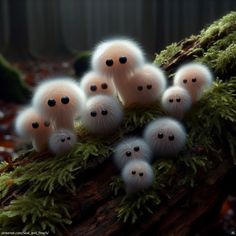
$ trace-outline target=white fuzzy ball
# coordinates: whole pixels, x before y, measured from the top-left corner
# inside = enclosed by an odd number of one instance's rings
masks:
[[[184,128],[180,122],[174,119],[170,118],[167,118],[163,117],[165,118],[160,118],[149,123],[145,129],[144,134],[144,138],[146,141],[150,146],[156,155],[165,156],[171,156],[175,155],[184,147],[186,140],[186,132]]]
[[[93,71],[91,71],[87,73],[81,78],[80,86],[87,96],[96,96],[94,95],[102,94],[111,96],[115,96],[116,92],[116,90],[112,80],[109,78],[105,77],[105,76],[100,74]]]
[[[89,98],[86,103],[84,112],[83,113],[81,119],[82,123],[91,133],[104,135],[109,134],[116,131],[117,127],[118,128],[122,121],[123,117],[123,111],[122,107],[118,101],[118,100],[113,97],[105,95],[96,95],[96,96]]]
[[[49,148],[51,152],[57,155],[62,155],[68,153],[73,147],[76,144],[77,140],[76,134],[70,130],[64,129],[59,129],[55,131],[54,131],[49,138]]]
[[[113,40],[108,40],[101,43],[96,47],[93,53],[91,65],[92,64],[92,69],[103,74],[109,77],[116,77],[121,75],[125,75],[131,73],[134,69],[138,67],[144,63],[144,58],[143,53],[138,44],[131,40],[127,39],[111,39]]]
[[[122,171],[122,178],[125,184],[125,188],[127,193],[133,193],[147,188],[151,186],[153,182],[154,178],[154,174],[151,165],[144,161],[140,160],[130,160],[124,167]]]
[[[195,63],[189,63],[187,64],[182,66],[178,69],[174,78],[174,85],[175,85],[183,87],[188,90],[188,91],[192,98],[192,101],[195,102],[200,99],[205,89],[206,89],[211,85],[213,80],[213,76],[211,72],[207,66],[201,64]]]
[[[60,78],[56,79],[45,81],[38,86],[35,91],[32,102],[33,106],[38,110],[38,112],[55,123],[56,128],[60,128],[73,129],[74,127],[74,119],[82,113],[85,100],[85,96],[83,92],[75,81],[69,78]]]
[[[148,162],[151,161],[152,154],[149,146],[144,140],[140,138],[132,137],[133,138],[129,138],[123,141],[116,146],[114,153],[114,161],[118,168],[123,168],[126,163],[131,160],[144,160]]]
[[[182,119],[186,111],[190,109],[192,101],[189,93],[185,88],[177,86],[171,86],[163,94],[161,102],[163,107],[165,111],[167,111],[170,115],[180,119]]]

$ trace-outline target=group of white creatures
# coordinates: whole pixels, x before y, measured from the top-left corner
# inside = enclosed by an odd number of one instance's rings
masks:
[[[57,155],[68,153],[78,140],[74,130],[74,121],[79,118],[81,123],[88,131],[97,135],[106,135],[115,132],[123,120],[123,107],[140,107],[150,105],[160,100],[165,112],[174,118],[166,117],[158,118],[145,127],[143,138],[131,137],[117,145],[114,155],[114,159],[117,166],[121,170],[127,193],[135,192],[147,188],[153,183],[154,175],[150,162],[154,156],[174,156],[184,147],[186,139],[186,131],[179,121],[195,102],[200,99],[203,93],[212,84],[212,75],[206,66],[195,63],[186,64],[178,69],[173,80],[173,85],[167,88],[167,79],[162,70],[155,65],[146,62],[143,52],[135,42],[125,39],[116,39],[103,42],[95,48],[91,61],[91,70],[82,77],[80,84],[69,78],[57,78],[42,82],[35,90],[31,105],[20,112],[16,118],[15,129],[19,136],[31,139],[34,149],[39,152],[44,150],[48,147],[51,152]]]

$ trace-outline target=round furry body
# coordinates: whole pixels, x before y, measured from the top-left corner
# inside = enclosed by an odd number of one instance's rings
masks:
[[[127,84],[125,89],[127,90],[127,95],[123,97],[123,102],[125,106],[135,105],[137,106],[141,106],[150,105],[156,102],[160,98],[166,87],[166,78],[162,70],[156,66],[152,64],[146,64],[136,69],[132,75],[127,79]]]
[[[62,155],[68,153],[73,147],[76,144],[77,140],[76,134],[70,130],[64,129],[58,129],[52,133],[49,139],[49,148],[51,152],[57,155]]]
[[[114,154],[114,159],[115,163],[119,169],[122,169],[127,162],[131,160],[144,160],[150,163],[152,155],[151,152],[149,145],[142,139],[140,138],[132,137],[123,141],[116,146]]]
[[[35,93],[33,97],[33,105],[38,111],[41,114],[54,122],[56,128],[64,128],[73,130],[74,126],[74,119],[82,113],[85,100],[85,96],[83,92],[79,87],[77,83],[71,79],[67,78],[61,78],[57,79],[46,81],[37,87]]]
[[[160,118],[156,120],[155,120],[148,124],[144,131],[144,138],[146,141],[150,146],[156,156],[173,156],[177,154],[184,146],[186,141],[186,132],[184,128],[180,122],[174,119],[170,118],[167,118],[163,117],[165,118]]]
[[[51,125],[50,122],[40,115],[34,108],[30,107],[28,108],[23,109],[25,110],[20,111],[16,118],[15,123],[15,130],[17,134],[21,137],[25,139],[30,139],[32,142],[33,146],[36,151],[41,151],[47,148],[48,138],[52,131],[53,130]]]
[[[92,60],[91,64],[93,69],[109,77],[118,77],[126,75],[131,73],[135,69],[140,66],[144,63],[144,58],[143,53],[139,46],[134,41],[127,39],[115,39],[111,40],[108,40],[101,43],[96,47],[93,53]],[[122,79],[124,78],[119,78]]]
[[[154,178],[154,175],[153,170],[150,164],[144,161],[140,160],[130,160],[124,167],[122,171],[122,178],[125,184],[125,189],[128,194],[137,192],[141,190],[145,189],[151,186],[153,182]]]
[[[80,84],[81,88],[87,96],[92,96],[96,95],[101,94],[112,96],[115,96],[116,92],[115,87],[112,80],[111,79],[106,77],[103,75],[102,75],[92,71],[87,73],[82,77],[81,82]]]
[[[196,63],[190,63],[182,66],[178,69],[174,78],[174,85],[175,85],[183,87],[188,91],[192,98],[192,102],[195,102],[200,99],[205,89],[206,89],[211,85],[213,80],[213,76],[209,69],[209,68],[204,65]]]
[[[118,128],[122,121],[123,117],[123,112],[122,107],[118,101],[114,98],[110,96],[104,95],[97,95],[88,99],[86,103],[84,112],[82,115],[81,119],[82,123],[91,133],[103,135],[110,134],[116,131],[117,127]]]
[[[179,86],[171,86],[163,94],[161,102],[164,109],[166,111],[172,116],[173,116],[179,119],[182,119],[186,111],[190,109],[192,102],[191,96],[190,95],[188,91],[184,88]]]

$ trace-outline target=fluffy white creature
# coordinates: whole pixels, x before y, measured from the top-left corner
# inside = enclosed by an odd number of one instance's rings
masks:
[[[92,97],[88,98],[87,102],[86,102],[84,111],[81,117],[81,121],[82,123],[91,133],[103,135],[110,134],[116,131],[123,119],[123,110],[121,105],[118,101],[118,100],[113,97],[105,95],[97,95]]]
[[[175,155],[184,147],[186,140],[186,132],[184,128],[180,122],[174,119],[166,117],[162,117],[164,118],[160,118],[153,121],[147,125],[144,131],[144,138],[146,141],[150,146],[155,154],[159,156],[171,156]]]
[[[20,111],[16,118],[15,123],[15,130],[17,134],[21,137],[25,139],[28,139],[32,141],[32,144],[35,150],[39,152],[44,150],[47,148],[49,135],[51,134],[53,130],[52,126],[49,121],[39,114],[34,108],[30,107],[28,108],[23,109],[25,110]]]
[[[49,148],[51,152],[57,155],[61,155],[69,152],[73,147],[76,144],[77,140],[76,134],[70,130],[64,129],[58,129],[51,134],[49,138]]]
[[[32,103],[35,108],[41,114],[48,119],[52,120],[55,125],[56,129],[62,128],[74,130],[74,119],[82,113],[85,100],[85,96],[83,92],[75,81],[71,79],[67,78],[57,78],[59,79],[54,79],[42,82],[36,89],[33,99]]]
[[[200,99],[204,91],[210,86],[211,86],[213,80],[213,76],[211,72],[207,66],[201,64],[195,63],[189,63],[182,66],[178,69],[174,78],[174,85],[180,86],[183,87],[188,90],[188,91],[192,98],[193,103]]]
[[[192,101],[191,97],[189,93],[185,88],[178,86],[171,86],[163,94],[161,102],[164,109],[166,111],[172,116],[173,116],[179,119],[182,119],[187,110],[189,110],[191,107]]]
[[[152,64],[146,64],[134,70],[134,73],[127,78],[126,87],[126,91],[125,96],[122,97],[122,101],[125,106],[135,105],[138,106],[150,105],[154,103],[159,99],[166,88],[166,84],[167,84],[165,75],[161,69],[156,66]]]
[[[87,73],[81,78],[80,88],[84,91],[87,96],[92,96],[100,94],[115,96],[116,92],[116,90],[112,80],[110,79],[112,78],[108,78],[105,76],[100,74],[93,71],[91,71]]]
[[[154,179],[154,175],[153,170],[150,164],[145,161],[141,160],[131,160],[126,164],[122,170],[122,178],[125,184],[125,189],[128,194],[137,192],[141,190],[145,189],[151,186],[153,182]]]
[[[151,150],[149,146],[142,138],[132,137],[126,139],[118,144],[115,149],[114,154],[114,159],[115,163],[119,169],[122,169],[127,162],[131,160],[144,160],[148,162],[150,162],[152,157]]]
[[[134,41],[126,39],[116,39],[112,40],[108,40],[101,43],[96,47],[93,54],[91,63],[93,70],[102,74],[112,79],[117,90],[117,92],[122,102],[125,103],[126,97],[130,97],[130,92],[127,88],[127,84],[128,78],[136,69],[144,64],[144,56],[142,51],[140,47]]]

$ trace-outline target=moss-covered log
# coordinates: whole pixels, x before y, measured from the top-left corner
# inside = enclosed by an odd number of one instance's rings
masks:
[[[111,157],[114,145],[126,135],[141,134],[144,126],[150,121],[165,114],[157,104],[145,109],[129,109],[125,111],[125,118],[121,128],[111,137],[105,138],[99,138],[89,135],[79,123],[77,127],[78,137],[80,141],[67,156],[56,157],[47,152],[38,154],[29,150],[24,153],[10,165],[3,162],[0,167],[0,192],[1,196],[0,223],[0,231],[49,231],[58,235],[160,235],[192,235],[202,217],[224,199],[225,176],[234,168],[236,144],[235,136],[236,132],[236,95],[235,54],[230,54],[236,42],[236,13],[231,13],[198,34],[168,47],[157,56],[155,62],[162,66],[170,76],[180,64],[193,59],[208,64],[218,78],[212,87],[188,114],[183,121],[188,131],[188,142],[185,148],[176,159],[158,159],[153,164],[155,175],[155,182],[151,188],[132,196],[126,196],[118,171],[113,164]],[[228,51],[228,55],[221,63],[222,55]]]

